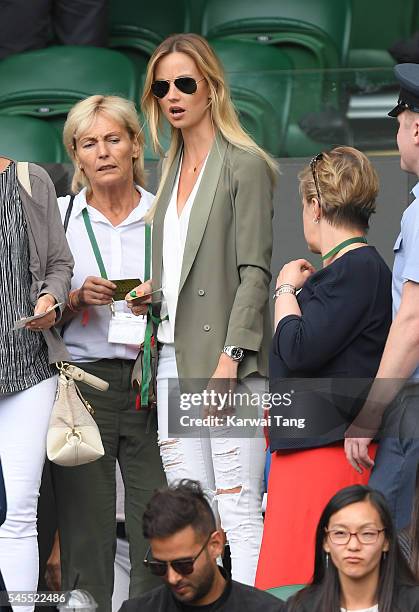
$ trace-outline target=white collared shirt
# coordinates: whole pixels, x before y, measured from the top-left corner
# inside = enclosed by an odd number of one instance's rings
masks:
[[[175,322],[181,273],[185,246],[191,212],[200,185],[207,161],[207,155],[193,188],[179,217],[177,210],[177,198],[182,158],[181,158],[177,175],[164,221],[163,240],[162,298],[161,319],[168,315],[168,319],[161,323],[158,330],[158,340],[163,343],[174,343]]]
[[[143,218],[152,204],[154,196],[142,188],[137,186],[137,190],[141,193],[141,199],[138,205],[123,222],[115,226],[97,209],[86,204],[86,189],[82,190],[75,198],[66,236],[75,261],[74,272],[70,289],[80,288],[88,276],[101,276],[95,256],[83,220],[82,210],[87,207],[92,226],[104,264],[107,275],[110,280],[129,278],[144,279],[144,270],[145,226]],[[108,332],[111,315],[109,306],[89,306],[88,323],[84,326],[82,320],[83,312],[77,314],[65,327],[64,340],[74,362],[87,362],[107,358],[135,359],[138,353],[138,345],[108,344]],[[57,198],[62,219],[64,220],[71,196]],[[115,303],[116,311],[130,312],[123,300]]]

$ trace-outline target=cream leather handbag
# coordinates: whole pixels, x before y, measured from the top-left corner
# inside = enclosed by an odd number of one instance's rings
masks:
[[[62,466],[76,466],[92,462],[104,455],[104,449],[98,427],[92,415],[95,411],[83,397],[75,381],[81,381],[101,391],[106,391],[109,386],[107,382],[86,372],[80,368],[66,363],[57,364],[60,373],[58,379],[57,392],[50,420],[47,437],[47,456],[53,462]]]

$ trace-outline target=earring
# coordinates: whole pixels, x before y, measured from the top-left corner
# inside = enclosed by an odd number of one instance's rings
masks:
[[[319,219],[317,218],[313,218],[313,222],[314,224],[318,224],[319,223]]]
[[[329,565],[329,553],[326,553],[325,559],[326,569],[328,569]]]
[[[383,561],[386,561],[387,559],[387,551],[384,551],[382,557]]]

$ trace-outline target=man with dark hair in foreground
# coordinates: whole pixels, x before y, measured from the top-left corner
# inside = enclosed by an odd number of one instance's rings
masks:
[[[127,600],[122,606],[119,612],[160,612],[204,610],[208,612],[213,610],[229,612],[246,612],[264,610],[264,612],[279,612],[285,609],[283,602],[267,593],[231,580],[223,568],[218,567],[216,560],[223,554],[224,537],[221,531],[217,529],[213,512],[198,482],[189,480],[182,480],[177,485],[156,491],[148,504],[143,517],[143,534],[150,542],[150,547],[144,562],[151,572],[161,577],[164,584],[138,598]]]

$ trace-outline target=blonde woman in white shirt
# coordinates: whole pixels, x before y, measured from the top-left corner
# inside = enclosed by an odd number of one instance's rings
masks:
[[[108,393],[101,393],[86,387],[81,390],[94,408],[106,455],[95,463],[69,469],[53,465],[53,476],[57,503],[62,572],[62,589],[72,589],[78,575],[78,586],[92,592],[102,612],[111,612],[116,534],[115,507],[115,461],[119,462],[125,484],[126,498],[125,505],[126,525],[131,545],[131,571],[130,596],[139,595],[155,585],[142,563],[146,548],[141,529],[141,517],[146,503],[154,488],[162,483],[163,475],[157,445],[155,415],[146,409],[139,409],[136,393],[131,384],[131,371],[137,354],[143,327],[139,321],[129,313],[124,301],[114,301],[116,286],[113,280],[144,278],[145,215],[152,205],[153,195],[144,189],[143,142],[134,105],[127,100],[112,96],[93,96],[76,104],[69,113],[64,129],[64,141],[75,168],[72,189],[76,195],[70,209],[70,195],[59,199],[60,212],[67,228],[66,235],[75,260],[75,266],[63,335],[73,361],[89,372],[108,381],[110,386]]]

